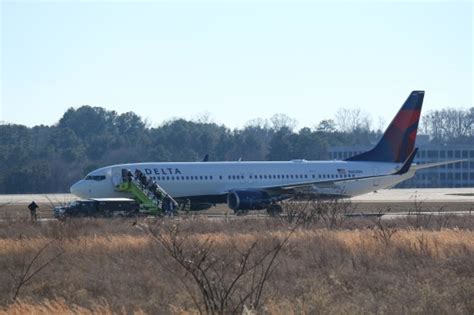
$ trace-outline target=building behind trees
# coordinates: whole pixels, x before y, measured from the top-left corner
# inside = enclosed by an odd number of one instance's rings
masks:
[[[450,145],[432,144],[426,139],[429,136],[419,135],[418,140],[416,145],[419,149],[414,161],[414,163],[419,164],[431,163],[440,161],[459,160],[467,160],[462,162],[425,169],[417,171],[414,177],[397,185],[398,188],[442,188],[447,187],[451,188],[458,187],[474,187],[474,145],[462,145],[456,144]],[[354,155],[370,150],[371,146],[339,146],[329,148],[329,153],[330,159],[344,160]]]

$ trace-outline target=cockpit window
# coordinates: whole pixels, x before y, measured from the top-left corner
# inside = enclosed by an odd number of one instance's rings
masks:
[[[104,175],[89,175],[85,177],[85,180],[90,180],[101,181],[106,179],[106,176]]]

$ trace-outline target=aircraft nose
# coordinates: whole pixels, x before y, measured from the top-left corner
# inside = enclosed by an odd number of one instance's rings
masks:
[[[70,193],[79,197],[83,197],[83,191],[81,183],[82,183],[82,180],[77,182],[70,187]]]

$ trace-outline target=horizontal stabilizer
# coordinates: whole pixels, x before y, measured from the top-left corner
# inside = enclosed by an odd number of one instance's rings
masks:
[[[457,163],[467,161],[467,160],[463,159],[465,160],[458,160],[444,161],[431,163],[421,164],[417,164],[412,166],[412,169],[416,171],[417,170],[435,167],[445,165]]]

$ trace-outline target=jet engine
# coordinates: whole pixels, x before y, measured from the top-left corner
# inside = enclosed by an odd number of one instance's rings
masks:
[[[236,190],[228,193],[227,202],[228,206],[235,211],[242,210],[258,210],[267,208],[274,200],[267,192],[259,190]]]

